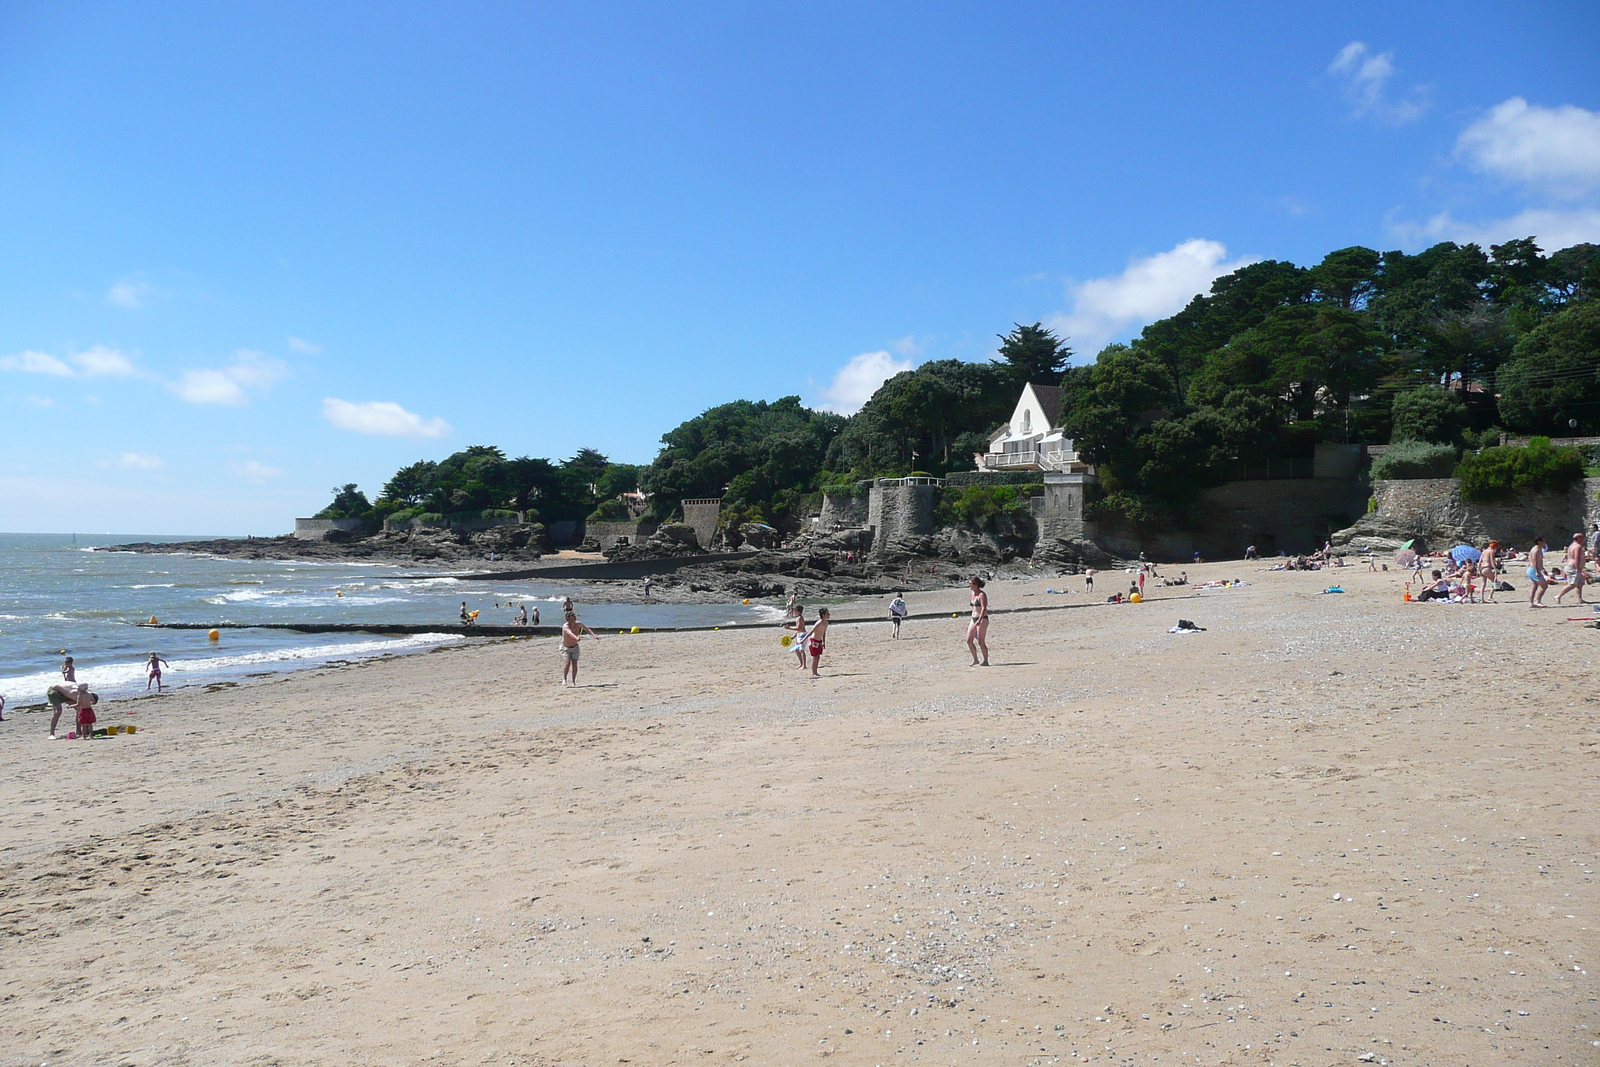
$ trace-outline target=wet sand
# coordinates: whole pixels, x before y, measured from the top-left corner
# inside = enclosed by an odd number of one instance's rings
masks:
[[[962,618],[917,619],[892,643],[886,621],[833,628],[820,681],[805,678],[771,632],[611,635],[584,644],[580,689],[561,689],[554,639],[522,640],[313,671],[102,708],[102,720],[139,722],[139,734],[83,743],[44,740],[44,715],[8,716],[0,881],[0,1063],[209,1064],[1001,1063],[1398,1064],[1596,1063],[1600,1054],[1595,984],[1597,819],[1596,634],[1554,607],[1402,605],[1398,573],[1265,573],[1240,563],[1188,568],[1192,578],[1246,577],[1250,587],[1195,595],[1157,589],[1145,605],[1088,605],[1079,577],[993,584],[994,607],[1087,606],[995,617],[990,669],[967,668]],[[965,612],[965,590],[911,596],[912,611]],[[1181,615],[1209,629],[1191,637],[1166,633]],[[878,602],[836,616],[886,614]]]

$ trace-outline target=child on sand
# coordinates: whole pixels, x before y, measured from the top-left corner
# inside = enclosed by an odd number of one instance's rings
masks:
[[[86,683],[77,688],[76,709],[76,737],[81,740],[92,738],[96,718],[93,708],[99,697],[91,693]]]
[[[64,657],[60,670],[64,681],[71,683],[76,683],[75,672],[74,659],[71,655]]]
[[[579,642],[584,631],[598,640],[599,635],[578,620],[574,611],[568,611],[565,615],[565,619],[561,634],[563,670],[563,687],[576,686],[578,674],[579,656]]]
[[[162,665],[170,667],[170,663],[161,658],[156,652],[150,652],[147,667],[148,674],[147,691],[153,683],[159,693],[162,689]]]
[[[817,670],[820,659],[825,649],[826,635],[831,613],[827,607],[821,607],[818,612],[819,618],[810,631],[807,646],[811,659],[811,677],[819,677]]]
[[[798,662],[798,669],[805,670],[807,663],[806,657],[807,651],[808,627],[804,618],[804,604],[794,604],[791,608],[793,615],[793,619],[784,625],[785,630],[794,630],[793,646]]]

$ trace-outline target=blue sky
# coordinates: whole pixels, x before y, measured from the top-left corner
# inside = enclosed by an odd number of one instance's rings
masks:
[[[1084,360],[1252,258],[1312,261],[1351,243],[1390,248],[1538,234],[1548,247],[1600,237],[1600,14],[1594,3],[1011,5],[902,4],[190,5],[0,4],[0,530],[279,533],[349,480],[374,493],[397,465],[479,443],[556,459],[591,445],[622,461],[649,462],[664,431],[717,402],[793,395],[848,411],[888,372],[929,358],[985,359],[1011,322],[1044,320],[1067,332]]]

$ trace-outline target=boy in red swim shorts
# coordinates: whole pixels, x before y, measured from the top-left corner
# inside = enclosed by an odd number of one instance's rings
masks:
[[[827,629],[830,621],[830,613],[828,607],[821,607],[818,612],[819,618],[810,631],[808,649],[811,659],[811,677],[819,677],[817,670],[820,658],[825,649],[825,641]]]
[[[98,695],[92,694],[86,684],[80,684],[77,689],[76,712],[76,735],[78,739],[88,739],[92,737],[96,718],[93,706],[98,700]]]

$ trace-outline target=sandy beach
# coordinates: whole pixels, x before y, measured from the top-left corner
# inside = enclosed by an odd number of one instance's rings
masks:
[[[965,590],[916,595],[901,642],[883,620],[833,628],[820,681],[802,675],[771,629],[585,640],[580,689],[561,689],[555,638],[512,641],[315,670],[102,707],[102,721],[139,723],[138,734],[87,743],[47,742],[42,714],[5,721],[0,1064],[601,1064],[802,1063],[1571,1064],[1600,1062],[1597,938],[1597,636],[1568,607],[1529,611],[1524,587],[1489,606],[1402,604],[1400,573],[1264,573],[1256,563],[1189,567],[1193,579],[1244,577],[1251,585],[1219,592],[1158,589],[1145,605],[1092,604],[1079,577],[994,583],[993,608],[1061,607],[995,617],[988,670],[965,665]],[[876,602],[835,608],[836,619],[884,617]],[[1190,637],[1167,633],[1180,616],[1208,629]],[[1125,578],[1102,575],[1101,597]]]

